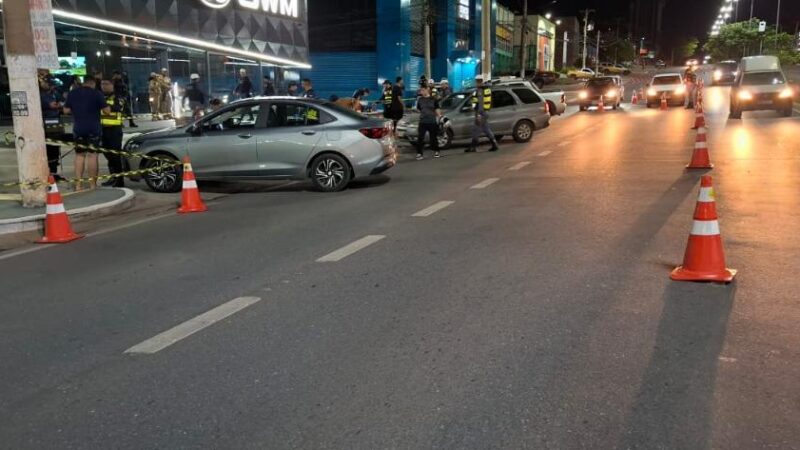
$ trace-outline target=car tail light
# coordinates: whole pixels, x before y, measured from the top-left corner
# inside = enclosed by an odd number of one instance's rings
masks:
[[[544,104],[544,108],[543,108],[545,113],[549,114],[550,112],[550,107],[548,102],[545,102]]]
[[[382,139],[387,133],[387,128],[383,127],[375,127],[371,128],[363,128],[359,130],[360,133],[367,137],[371,139]]]

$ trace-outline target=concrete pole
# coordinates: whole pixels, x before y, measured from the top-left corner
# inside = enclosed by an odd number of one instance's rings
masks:
[[[26,183],[46,183],[49,172],[45,148],[45,139],[38,83],[36,59],[29,0],[4,0],[3,5],[3,20],[6,58],[7,62],[14,128],[19,180]],[[23,207],[29,208],[45,206],[46,194],[46,185],[42,184],[36,187],[20,186]]]
[[[599,30],[597,32],[597,36],[596,57],[596,61],[595,74],[599,73],[599,62],[600,56],[599,58],[600,52],[600,36],[601,34]]]
[[[428,80],[432,80],[431,44],[431,21],[432,17],[430,9],[430,1],[426,1],[424,8],[424,47],[425,69],[425,75]]]
[[[491,0],[482,0],[481,19],[482,54],[482,72],[491,80],[492,66],[492,55],[491,38],[492,34],[491,25]]]
[[[523,13],[521,27],[520,58],[520,62],[521,66],[520,75],[523,80],[526,76],[527,57],[528,27],[528,0],[523,0]]]
[[[562,68],[566,68],[567,66],[568,52],[568,32],[564,30],[563,39],[563,43]]]
[[[586,67],[587,51],[587,44],[588,22],[588,17],[589,11],[588,9],[584,11],[584,18],[583,41],[582,68]]]

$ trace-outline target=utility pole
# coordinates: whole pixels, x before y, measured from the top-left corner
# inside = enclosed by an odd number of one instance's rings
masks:
[[[433,15],[430,6],[430,0],[426,0],[424,4],[424,44],[425,72],[426,77],[428,80],[432,79],[431,47],[431,24],[433,19]]]
[[[753,18],[754,4],[754,0],[751,0],[750,5],[750,16],[749,18],[751,22]]]
[[[37,73],[37,68],[58,68],[55,35],[52,19],[52,8],[50,0],[4,0],[3,5],[3,20],[6,60],[8,68],[10,95],[18,168],[18,174],[20,182],[36,184],[24,184],[20,186],[22,205],[29,208],[44,206],[46,197],[46,182],[49,173],[45,148],[45,140]]]
[[[492,67],[491,26],[491,0],[482,0],[481,17],[482,56],[482,72],[489,78],[491,78]]]
[[[586,67],[587,49],[587,42],[588,36],[587,38],[588,28],[588,17],[590,13],[596,11],[593,9],[587,9],[583,11],[584,13],[584,17],[583,40],[583,49],[582,64],[582,68]]]
[[[563,36],[563,41],[562,62],[562,68],[566,68],[567,66],[568,52],[568,31],[565,30]]]
[[[520,60],[521,66],[520,75],[523,80],[526,76],[527,54],[527,44],[528,22],[528,0],[523,0],[523,11],[521,31],[520,54]]]
[[[597,33],[597,37],[596,56],[596,62],[595,73],[599,73],[599,69],[600,51],[600,41],[601,33],[598,29]]]

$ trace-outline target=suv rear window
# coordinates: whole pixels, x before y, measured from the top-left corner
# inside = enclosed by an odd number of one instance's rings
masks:
[[[514,93],[520,100],[523,104],[531,104],[538,103],[542,101],[538,94],[531,89],[523,88],[515,88],[511,90],[514,92]]]
[[[517,104],[509,92],[501,90],[496,90],[492,92],[492,107],[495,108],[511,106]]]
[[[681,80],[680,76],[674,75],[676,76],[669,76],[657,77],[653,79],[653,85],[668,85],[681,84]]]
[[[785,84],[785,79],[782,73],[777,71],[771,72],[757,72],[745,73],[743,76],[742,85],[780,85]]]

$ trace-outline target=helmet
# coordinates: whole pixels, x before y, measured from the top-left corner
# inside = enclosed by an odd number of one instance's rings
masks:
[[[192,73],[190,76],[190,80],[195,80],[200,78],[199,74],[195,73]]]

